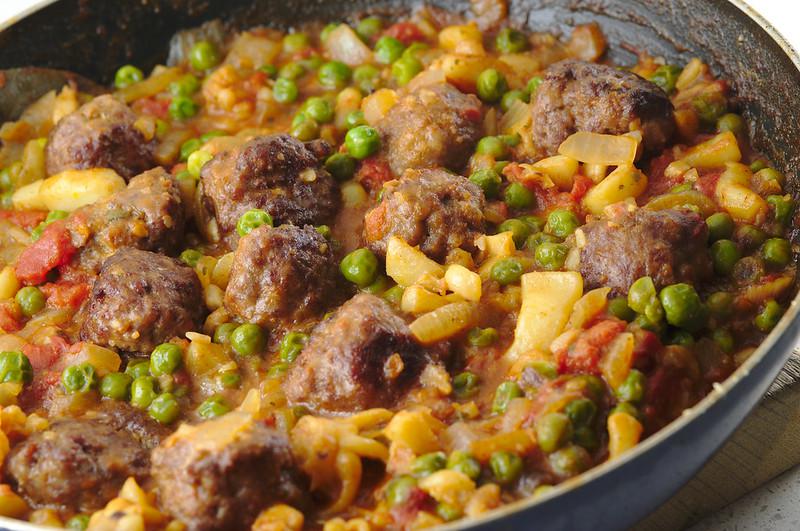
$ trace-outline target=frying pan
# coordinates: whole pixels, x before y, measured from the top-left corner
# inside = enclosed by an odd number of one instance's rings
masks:
[[[756,147],[787,174],[787,188],[798,200],[800,182],[800,58],[778,33],[740,0],[509,0],[511,19],[520,26],[539,31],[564,32],[576,24],[597,20],[610,42],[611,59],[622,64],[633,64],[636,50],[644,50],[680,65],[699,55],[721,76],[731,81]],[[691,410],[614,462],[606,463],[562,485],[538,500],[520,500],[476,520],[453,524],[450,528],[499,529],[522,528],[571,529],[622,529],[638,521],[680,488],[713,454],[755,406],[799,342],[800,322],[796,298],[781,321],[754,354],[731,376]],[[129,62],[146,68],[166,59],[168,39],[174,32],[220,17],[232,30],[262,24],[289,28],[300,20],[340,20],[351,14],[367,11],[400,12],[410,9],[417,0],[74,0],[45,0],[21,19],[0,23],[0,69],[32,65],[73,71],[93,80],[108,82],[118,66]],[[469,9],[469,0],[431,0],[432,4],[460,12]],[[38,97],[32,89],[14,94],[0,90],[0,119],[10,119],[1,103],[12,97]],[[26,524],[0,518],[0,525],[13,529],[36,529]]]

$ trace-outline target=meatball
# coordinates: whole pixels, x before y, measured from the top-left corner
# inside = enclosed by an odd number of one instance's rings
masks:
[[[152,143],[146,141],[145,137],[134,125],[137,117],[124,103],[109,95],[104,95],[95,98],[59,121],[50,133],[45,151],[47,172],[51,175],[68,169],[111,168],[126,180],[154,166]]]
[[[147,352],[166,340],[201,326],[205,307],[201,285],[194,271],[190,268],[169,257],[146,251],[127,248],[119,251],[104,262],[84,309],[84,317],[80,332],[81,339],[105,346],[131,352]]]
[[[221,236],[234,235],[237,221],[248,209],[259,208],[265,210],[272,216],[276,224],[317,225],[331,222],[336,213],[339,203],[339,193],[334,179],[320,164],[319,158],[330,149],[320,142],[305,144],[288,135],[277,134],[255,138],[240,146],[220,153],[203,166],[201,173],[203,207],[215,218]]]
[[[364,239],[374,252],[385,255],[388,241],[392,236],[398,236],[413,246],[419,245],[420,249],[431,258],[441,261],[452,249],[463,248],[470,251],[474,250],[474,239],[485,231],[485,220],[484,215],[485,199],[481,188],[467,179],[438,169],[409,172],[400,180],[388,182],[384,187],[383,200],[365,216]]]
[[[649,151],[657,151],[664,147],[674,131],[675,127],[672,103],[661,88],[633,73],[605,65],[589,63],[575,60],[565,60],[550,66],[537,92],[532,107],[532,133],[534,143],[543,156],[556,154],[559,145],[570,135],[578,131],[585,131],[608,134],[622,134],[634,129],[642,130],[644,148]]]
[[[395,176],[401,176],[406,169],[444,167],[457,171],[463,169],[474,149],[475,145],[482,135],[482,105],[476,96],[464,94],[447,82],[436,85],[423,86],[401,99],[376,126],[381,135],[388,164]]]
[[[391,407],[412,385],[429,360],[425,350],[415,341],[407,324],[384,300],[371,294],[360,293],[341,306],[334,315],[318,324],[312,333],[308,343],[290,368],[283,385],[286,396],[292,403],[304,405],[315,411],[332,413],[357,411],[374,407]]]
[[[6,461],[6,469],[12,483],[23,496],[35,507],[68,508],[77,512],[88,512],[99,509],[116,496],[121,486],[128,477],[133,477],[140,481],[147,478],[149,471],[150,453],[137,437],[122,427],[105,422],[101,419],[63,419],[54,421],[47,430],[33,434],[14,448]]]
[[[304,479],[296,469],[288,440],[284,434],[263,424],[245,412],[232,412],[222,417],[192,426],[184,425],[152,452],[152,473],[161,507],[186,524],[190,531],[218,529],[248,529],[261,510],[279,502],[294,503],[301,499],[305,484]]]
[[[607,286],[617,295],[624,295],[634,281],[643,276],[651,276],[658,288],[678,282],[695,283],[711,276],[712,264],[707,248],[707,225],[698,214],[687,210],[657,210],[639,209],[633,212],[623,214],[613,219],[602,219],[590,222],[581,228],[582,236],[572,238],[583,241],[580,250],[580,271],[588,288]]]
[[[233,315],[244,321],[256,323],[265,326],[274,326],[311,317],[325,307],[334,294],[338,270],[331,246],[325,238],[311,226],[300,227],[284,225],[277,228],[262,226],[240,239],[234,257],[229,281],[225,294],[225,307]]]

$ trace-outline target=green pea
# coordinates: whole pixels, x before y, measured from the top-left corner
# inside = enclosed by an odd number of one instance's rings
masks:
[[[355,173],[357,162],[353,157],[346,153],[335,153],[328,158],[325,163],[326,170],[338,181],[342,182],[351,179]]]
[[[359,110],[354,110],[356,111],[352,111],[345,116],[344,123],[345,129],[349,130],[362,125],[367,125],[366,122],[363,111]]]
[[[0,194],[0,206],[4,209],[9,210],[13,208],[13,198],[14,192],[12,189]]]
[[[155,376],[167,375],[172,374],[179,368],[182,362],[183,351],[179,346],[173,343],[162,343],[153,350],[150,356],[150,373]]]
[[[481,466],[479,462],[467,452],[456,450],[451,453],[446,462],[446,468],[457,471],[462,473],[474,481],[480,476]]]
[[[147,408],[149,416],[158,422],[164,424],[169,424],[175,421],[180,414],[180,407],[176,398],[172,393],[162,393],[153,399]]]
[[[203,254],[195,249],[185,249],[180,255],[180,260],[190,267],[194,268],[197,264],[200,259],[203,258]]]
[[[13,189],[14,185],[14,180],[8,167],[0,169],[0,191],[7,192]]]
[[[770,167],[766,167],[756,172],[756,176],[762,181],[773,180],[778,182],[782,187],[785,182],[785,177],[783,173],[774,168]]]
[[[469,344],[475,347],[487,347],[496,342],[499,338],[499,334],[497,330],[491,327],[485,328],[475,327],[469,331],[467,337]]]
[[[62,373],[61,382],[65,390],[69,393],[85,392],[97,387],[98,383],[98,377],[95,368],[87,362],[73,365],[66,368]]]
[[[507,451],[496,451],[490,456],[489,465],[495,480],[502,485],[507,485],[513,483],[521,476],[523,469],[523,461],[518,455]]]
[[[225,388],[229,389],[236,388],[240,385],[241,381],[241,376],[237,372],[233,371],[227,371],[220,374],[218,378],[221,385]]]
[[[380,33],[383,28],[383,22],[380,18],[372,16],[363,19],[356,25],[356,32],[364,41],[368,41]]]
[[[548,215],[547,224],[545,230],[560,238],[565,238],[574,232],[580,224],[576,215],[571,211],[564,209],[555,209]]]
[[[528,48],[528,41],[525,35],[520,31],[510,28],[503,28],[497,35],[495,41],[495,46],[500,53],[509,54],[522,52]]]
[[[739,244],[745,253],[759,248],[767,239],[767,234],[760,229],[752,225],[742,225],[736,228],[734,238]]]
[[[150,376],[150,366],[149,361],[140,361],[136,362],[130,361],[125,370],[125,374],[129,375],[134,379],[144,376]]]
[[[213,396],[208,398],[198,406],[197,413],[201,418],[210,419],[221,416],[230,411],[230,408],[225,404],[224,399],[220,396]]]
[[[193,178],[199,178],[201,173],[202,167],[208,162],[212,160],[214,156],[207,151],[200,149],[189,155],[187,162],[187,169]]]
[[[44,295],[38,287],[32,286],[26,286],[17,291],[15,296],[15,300],[19,306],[22,313],[25,317],[30,317],[37,313],[45,307],[46,300]]]
[[[30,234],[31,241],[34,242],[38,241],[40,239],[43,232],[47,225],[42,222],[33,229]]]
[[[513,381],[504,381],[496,389],[492,407],[492,412],[498,414],[505,412],[512,399],[524,396],[523,391],[517,383]]]
[[[368,94],[376,90],[381,85],[381,70],[372,65],[366,64],[355,68],[353,72],[353,81],[357,88],[363,93]]]
[[[517,89],[515,90],[511,90],[505,93],[502,98],[500,105],[503,112],[508,112],[511,107],[513,106],[516,101],[520,101],[524,103],[529,103],[529,94],[525,91]]]
[[[708,228],[709,237],[709,241],[712,242],[723,239],[729,239],[732,235],[735,227],[733,219],[729,214],[720,212],[713,214],[706,219],[706,223]]]
[[[762,332],[767,333],[775,327],[783,314],[783,310],[779,304],[774,300],[768,300],[765,304],[759,314],[755,317],[754,322],[755,326]]]
[[[340,263],[340,270],[345,279],[357,285],[358,287],[363,288],[371,284],[376,279],[378,268],[378,261],[373,252],[365,248],[360,248],[353,251],[344,257]]]
[[[189,156],[196,151],[202,146],[203,142],[198,138],[193,138],[186,141],[181,145],[180,150],[180,161],[187,161]]]
[[[720,94],[712,94],[704,93],[692,100],[691,103],[702,124],[709,126],[714,126],[719,118],[727,111],[727,103],[724,97]]]
[[[556,236],[543,232],[538,232],[531,235],[526,241],[525,247],[530,250],[535,251],[538,247],[540,245],[544,243],[560,243],[560,240]]]
[[[19,351],[5,351],[0,353],[0,382],[10,382],[27,384],[31,382],[33,378],[33,369],[28,357],[23,353]]]
[[[691,191],[693,187],[692,183],[681,183],[683,184],[676,185],[669,189],[669,192],[675,194]]]
[[[397,285],[390,288],[383,293],[382,297],[389,302],[396,305],[400,304],[404,292],[404,288],[398,285]]]
[[[630,322],[634,320],[637,314],[628,306],[627,298],[623,297],[617,297],[610,300],[608,304],[608,309],[611,314],[619,319]]]
[[[106,375],[100,380],[100,392],[102,396],[116,400],[128,400],[129,393],[133,378],[125,373],[114,372]]]
[[[307,72],[306,67],[302,64],[298,62],[289,62],[284,65],[279,69],[278,74],[279,79],[283,79],[295,81],[302,77]]]
[[[291,54],[299,52],[309,47],[310,43],[308,35],[301,32],[291,33],[283,37],[283,47],[284,51]]]
[[[508,89],[508,84],[504,75],[495,69],[491,68],[483,71],[479,74],[476,83],[477,92],[480,99],[487,103],[494,103],[500,101],[503,95]]]
[[[675,86],[678,78],[683,69],[675,65],[662,65],[656,69],[654,73],[650,76],[650,80],[661,88],[665,93],[670,94],[675,90]]]
[[[328,99],[320,97],[311,97],[302,105],[307,115],[319,123],[328,123],[332,121],[334,117],[334,107]]]
[[[384,490],[384,495],[386,500],[390,507],[394,507],[402,504],[408,500],[411,494],[417,487],[417,480],[410,476],[400,476],[388,482]]]
[[[717,292],[710,294],[706,301],[706,304],[711,314],[717,317],[728,317],[732,312],[733,308],[732,306],[734,298],[730,293],[724,292]]]
[[[609,415],[616,413],[625,413],[635,418],[640,419],[640,413],[635,406],[629,403],[625,402],[619,402],[609,413]]]
[[[543,77],[535,76],[529,80],[526,86],[526,89],[529,94],[531,94],[531,99],[536,92],[537,92],[539,87],[543,81]]]
[[[376,129],[366,125],[362,125],[349,130],[345,136],[345,145],[350,155],[359,160],[362,160],[374,154],[380,149],[381,145],[380,135]]]
[[[290,365],[287,363],[279,362],[281,363],[276,363],[271,366],[267,373],[267,378],[272,379],[276,379],[280,378],[288,372]]]
[[[391,73],[393,78],[399,86],[404,86],[423,70],[423,65],[420,60],[410,55],[404,55],[392,64]]]
[[[151,376],[141,376],[134,379],[130,388],[130,404],[140,409],[146,409],[157,396],[156,387],[156,380]]]
[[[632,368],[627,377],[621,385],[616,389],[616,393],[619,400],[627,402],[637,403],[643,399],[646,386],[646,378],[642,372]]]
[[[403,58],[412,58],[419,59],[420,53],[428,49],[428,45],[424,43],[416,41],[411,43],[406,49],[403,53]]]
[[[342,62],[338,61],[330,61],[320,66],[318,73],[318,78],[322,86],[331,89],[340,89],[345,87],[351,78],[352,72],[349,66]]]
[[[522,264],[517,258],[503,258],[494,263],[490,271],[490,278],[502,285],[506,285],[518,282],[524,271]]]
[[[507,158],[509,155],[508,145],[496,136],[488,136],[480,139],[476,148],[476,152],[479,154],[491,156],[498,160]]]
[[[452,381],[453,391],[457,398],[462,399],[472,397],[478,390],[479,382],[479,378],[476,374],[466,371],[455,376]]]
[[[487,168],[475,171],[470,175],[469,180],[481,188],[486,198],[491,199],[498,195],[502,181],[500,175],[492,169]]]
[[[692,285],[684,283],[678,283],[666,287],[661,290],[659,296],[667,322],[671,325],[691,331],[696,331],[704,326],[707,313],[695,289]]]
[[[224,344],[228,342],[230,338],[231,333],[239,326],[235,323],[224,323],[216,327],[213,337],[213,342],[219,344]]]
[[[717,132],[725,132],[729,131],[737,135],[745,134],[745,125],[744,121],[740,115],[732,113],[727,113],[718,118],[716,125]]]
[[[201,85],[198,79],[193,74],[186,74],[176,81],[170,83],[169,88],[170,93],[174,96],[191,96],[199,90]]]
[[[791,260],[791,247],[788,240],[781,238],[769,238],[763,245],[761,249],[761,255],[767,265],[779,269],[784,268]]]
[[[735,347],[735,342],[731,333],[727,330],[723,328],[713,330],[712,335],[712,339],[722,352],[729,354],[732,353]]]
[[[549,243],[545,242],[536,247],[535,254],[535,260],[539,266],[546,270],[557,270],[563,268],[568,252],[568,246],[558,243]]]
[[[695,342],[694,338],[690,332],[684,330],[678,329],[673,331],[668,341],[668,344],[681,346],[688,347],[693,346]]]
[[[264,225],[273,226],[273,220],[270,214],[261,209],[251,209],[243,214],[238,221],[236,226],[237,232],[240,236],[244,236],[248,234],[253,230]]]
[[[412,474],[416,477],[419,478],[425,477],[437,471],[445,468],[447,464],[447,458],[444,452],[432,452],[418,457],[412,462],[411,469]]]
[[[295,125],[291,128],[290,134],[301,141],[309,141],[319,137],[320,129],[316,121],[310,118],[306,118]]]
[[[446,522],[450,522],[456,520],[462,516],[463,514],[460,508],[456,506],[442,502],[438,502],[436,506],[436,513],[440,518]]]
[[[285,104],[294,102],[298,96],[299,90],[295,82],[290,79],[280,78],[275,81],[273,88],[273,97],[278,103]]]
[[[230,343],[234,351],[239,354],[245,356],[253,355],[263,351],[266,346],[267,340],[267,336],[266,331],[256,324],[248,323],[240,325],[230,333]]]
[[[574,427],[585,426],[592,424],[594,422],[597,411],[597,407],[594,402],[586,398],[578,398],[568,403],[564,408],[564,412]]]
[[[376,42],[375,49],[375,59],[378,63],[387,64],[392,64],[400,58],[405,50],[405,47],[402,42],[395,38],[390,36],[383,36]]]
[[[281,362],[292,363],[300,353],[307,342],[309,336],[304,333],[291,331],[285,334],[280,343],[279,352]]]
[[[746,256],[739,260],[734,266],[732,276],[740,281],[745,282],[754,283],[763,278],[766,273],[764,264],[760,257],[756,256]]]
[[[590,451],[595,451],[599,446],[599,439],[594,429],[589,426],[582,426],[574,430],[572,441],[576,444]]]
[[[271,79],[275,79],[278,74],[278,68],[271,64],[265,64],[257,69],[265,74]]]
[[[328,24],[320,31],[320,41],[324,43],[328,38],[332,32],[338,28],[342,24],[333,22]]]
[[[544,220],[538,216],[530,215],[525,215],[518,218],[516,218],[525,223],[529,228],[531,233],[540,232],[543,228],[545,224]]]
[[[199,41],[193,45],[189,53],[189,57],[192,68],[199,71],[205,71],[217,65],[220,61],[219,53],[214,45],[208,41]]]
[[[193,117],[197,112],[199,108],[197,104],[191,98],[184,96],[178,96],[173,98],[168,107],[168,111],[171,117],[177,120],[182,120]]]
[[[572,423],[568,415],[562,413],[554,412],[542,416],[536,419],[535,426],[537,440],[540,448],[546,453],[550,453],[556,450],[568,442],[572,438],[573,428]]]
[[[771,195],[767,197],[767,203],[772,207],[775,220],[786,226],[791,220],[794,209],[794,202],[789,195]]]
[[[651,277],[646,276],[638,279],[630,286],[628,294],[628,306],[634,311],[641,314],[645,312],[647,308],[657,297],[655,285]]]
[[[524,246],[525,242],[531,233],[530,225],[519,219],[508,219],[499,225],[497,232],[499,233],[508,232],[512,232],[512,237],[517,248],[521,248]]]
[[[524,209],[531,208],[535,203],[535,197],[534,193],[521,183],[514,182],[507,186],[504,192],[504,200],[508,207],[514,209]]]
[[[115,87],[119,89],[125,88],[135,83],[142,81],[144,78],[143,72],[138,68],[132,65],[126,65],[119,68],[115,74],[114,83]]]
[[[90,516],[85,514],[80,514],[74,516],[67,520],[65,524],[65,528],[72,531],[83,531],[87,529],[90,521]]]
[[[735,263],[740,259],[741,255],[737,246],[733,241],[726,239],[722,239],[714,242],[710,248],[715,271],[717,275],[727,277],[732,273]]]
[[[541,360],[537,360],[528,364],[526,367],[536,372],[542,379],[546,380],[550,380],[555,379],[558,375],[558,371],[556,366],[552,363],[545,361]]]
[[[652,319],[648,318],[645,314],[638,314],[634,322],[634,323],[642,329],[650,331],[660,336],[664,333],[666,329],[665,325],[662,320],[658,319]]]
[[[591,459],[586,449],[576,445],[570,445],[552,453],[548,456],[548,460],[551,467],[556,474],[562,477],[573,477],[588,469],[591,465]]]
[[[755,173],[763,169],[768,167],[768,166],[767,162],[761,159],[758,159],[751,163],[749,167],[751,171],[751,172]]]

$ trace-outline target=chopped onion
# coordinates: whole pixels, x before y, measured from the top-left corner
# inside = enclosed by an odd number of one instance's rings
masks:
[[[527,123],[531,115],[529,105],[520,100],[515,100],[509,109],[500,120],[499,129],[503,134],[512,134],[521,130]]]
[[[344,24],[340,24],[336,29],[331,32],[325,42],[325,47],[331,59],[340,61],[350,66],[357,66],[364,63],[370,62],[372,57],[372,52],[348,25]]]
[[[558,152],[584,163],[618,166],[624,164],[633,164],[637,153],[638,143],[634,137],[622,135],[618,136],[580,131],[569,136],[559,147]]]
[[[468,302],[455,302],[441,307],[419,317],[409,325],[413,335],[421,344],[431,344],[454,336],[471,326],[474,322],[476,315],[476,304]]]

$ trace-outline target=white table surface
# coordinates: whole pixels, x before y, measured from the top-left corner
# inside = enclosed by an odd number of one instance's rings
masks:
[[[697,524],[691,531],[711,531],[734,530],[738,531],[785,530],[800,530],[800,465],[751,493],[727,508]],[[796,49],[800,50],[800,2],[796,0],[747,0],[749,4],[773,24],[776,28]],[[0,0],[0,21],[19,13],[38,2],[38,0]]]

